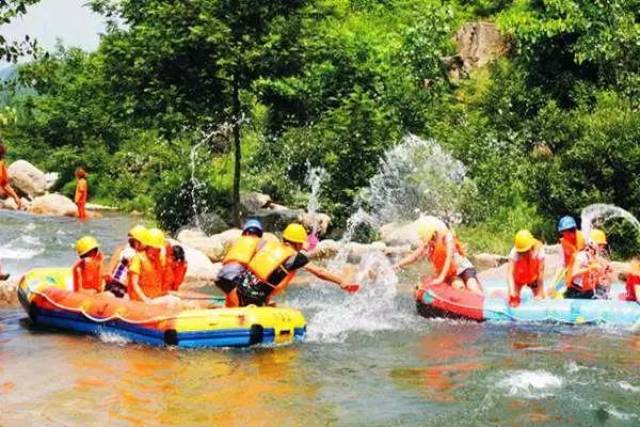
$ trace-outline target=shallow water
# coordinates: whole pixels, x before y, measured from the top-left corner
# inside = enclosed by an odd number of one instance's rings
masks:
[[[31,329],[21,310],[0,310],[0,425],[282,425],[286,426],[349,425],[385,426],[390,425],[636,425],[640,425],[640,336],[619,330],[587,327],[517,325],[425,320],[415,313],[409,276],[397,293],[374,287],[353,298],[329,286],[295,287],[283,301],[301,308],[307,317],[309,337],[305,342],[290,347],[193,351],[151,348],[127,343],[116,337],[88,337]],[[23,271],[34,265],[50,265],[73,261],[72,240],[90,229],[103,240],[106,248],[120,242],[109,234],[112,229],[124,234],[132,220],[115,217],[77,227],[73,220],[48,220],[12,214],[10,229],[0,213],[0,246],[28,250],[29,243],[21,243],[21,231],[31,222],[42,244],[43,252],[26,260],[3,260],[8,267]]]

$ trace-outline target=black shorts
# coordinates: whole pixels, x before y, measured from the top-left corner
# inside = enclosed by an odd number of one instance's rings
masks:
[[[471,267],[464,270],[459,274],[456,276],[463,280],[465,284],[471,279],[473,279],[477,280],[477,272],[475,268]]]
[[[115,297],[119,298],[123,298],[127,293],[127,286],[124,285],[114,280],[110,279],[106,282],[105,291],[112,293]]]
[[[220,289],[226,294],[228,294],[239,285],[239,281],[238,279],[232,280],[227,278],[221,277],[220,277],[215,281],[215,285]]]
[[[594,295],[594,291],[592,290],[584,292],[572,286],[569,286],[566,290],[563,296],[564,296],[565,299],[593,299]]]

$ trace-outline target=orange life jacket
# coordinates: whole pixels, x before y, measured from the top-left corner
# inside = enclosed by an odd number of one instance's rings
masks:
[[[79,291],[81,286],[82,289],[93,289],[99,292],[103,291],[103,254],[99,252],[95,257],[88,257],[80,259],[73,267],[73,275],[74,291]]]
[[[573,264],[567,276],[568,280],[567,282],[567,286],[572,287],[581,291],[582,292],[587,292],[595,289],[599,283],[602,275],[602,270],[589,270],[581,275],[581,287],[576,283],[575,278],[572,274],[574,266]],[[593,256],[589,255],[589,264],[593,263],[591,262],[597,263],[597,259]],[[575,265],[575,256],[573,262]]]
[[[151,260],[145,252],[139,252],[134,257],[132,264],[137,256],[140,261],[140,270],[138,284],[143,293],[149,298],[155,298],[165,294],[164,267],[161,259]],[[136,274],[129,270],[128,292],[132,300],[140,301],[143,299],[134,291],[131,279],[131,275]]]
[[[267,242],[259,249],[249,263],[248,267],[251,272],[261,281],[268,284],[268,280],[272,273],[279,268],[283,268],[283,264],[291,257],[297,253],[292,247],[280,242]],[[286,277],[279,284],[269,284],[275,287],[286,286],[292,280],[296,273],[295,269],[294,271],[288,272]]]
[[[9,177],[7,169],[4,160],[0,160],[0,186],[6,186],[9,182]]]
[[[446,243],[447,234],[443,233],[443,234],[438,233],[434,246],[429,253],[428,258],[432,265],[436,276],[442,273],[447,256],[447,241]],[[449,269],[445,276],[445,281],[449,280],[456,276],[457,266],[452,255]],[[454,252],[456,249],[454,246]]]
[[[261,240],[260,237],[254,236],[246,235],[240,237],[231,247],[227,253],[223,261],[223,264],[234,262],[238,263],[244,266],[247,266],[256,253],[258,246]]]
[[[82,178],[77,180],[75,196],[74,200],[76,204],[86,204],[88,196],[88,185],[86,179]]]
[[[537,258],[537,251],[542,250],[542,244],[538,241],[527,255],[521,254],[515,262],[513,273],[514,275],[514,281],[516,285],[528,285],[536,282],[539,278],[539,271],[541,264],[541,260]]]

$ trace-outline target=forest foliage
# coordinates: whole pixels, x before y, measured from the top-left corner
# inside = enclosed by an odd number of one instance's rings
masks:
[[[174,230],[193,220],[190,195],[194,190],[207,208],[231,222],[234,184],[234,122],[243,148],[241,189],[266,192],[279,202],[293,206],[304,203],[305,176],[309,167],[323,166],[329,174],[321,204],[339,228],[353,210],[354,198],[375,172],[382,155],[409,133],[436,140],[465,164],[478,192],[465,208],[465,227],[483,226],[485,239],[511,235],[518,227],[528,227],[552,241],[555,220],[563,214],[579,214],[581,207],[594,202],[613,203],[640,214],[640,97],[640,0],[460,0],[456,2],[425,0],[291,0],[275,2],[224,0],[165,1],[93,0],[90,4],[111,21],[95,53],[64,47],[18,68],[18,80],[8,84],[5,106],[15,111],[17,119],[0,130],[11,145],[13,158],[24,157],[46,169],[62,172],[61,188],[69,192],[74,168],[84,164],[91,173],[92,194],[98,199],[155,214],[164,225]],[[493,21],[510,44],[504,57],[460,80],[449,77],[447,58],[456,53],[452,35],[467,21]],[[195,145],[198,182],[191,180],[191,150]]]

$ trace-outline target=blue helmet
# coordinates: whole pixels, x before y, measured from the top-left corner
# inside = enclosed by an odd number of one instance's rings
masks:
[[[568,230],[575,229],[577,229],[577,224],[574,218],[570,216],[565,216],[560,219],[560,220],[558,224],[558,231],[561,232]]]
[[[262,225],[259,220],[254,219],[250,219],[244,224],[243,229],[243,233],[248,231],[250,230],[254,230],[261,236],[263,233],[263,229]]]

